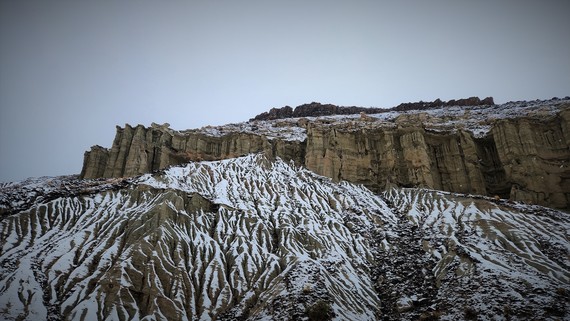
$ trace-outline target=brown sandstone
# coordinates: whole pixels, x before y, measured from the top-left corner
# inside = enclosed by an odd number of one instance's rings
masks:
[[[254,133],[236,132],[217,137],[194,131],[184,132],[173,131],[166,126],[132,126],[119,127],[112,147],[108,149],[96,146],[86,153],[81,176],[85,178],[134,176],[190,161],[215,160],[262,152],[270,156],[292,161],[322,175],[330,177],[335,181],[344,180],[364,185],[378,192],[391,184],[412,187],[423,187],[454,192],[486,195],[561,208],[570,208],[570,109],[564,107],[557,115],[545,117],[523,117],[489,121],[492,125],[491,131],[480,139],[460,126],[446,130],[437,130],[425,125],[425,121],[438,122],[425,113],[402,115],[390,126],[376,126],[368,119],[339,123],[302,119],[295,124],[306,128],[306,141],[277,139]]]

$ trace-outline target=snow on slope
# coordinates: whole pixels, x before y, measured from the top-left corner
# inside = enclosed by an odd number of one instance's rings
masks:
[[[343,182],[339,184],[279,160],[271,161],[260,154],[215,162],[190,163],[113,185],[108,182],[83,181],[78,188],[90,187],[85,193],[63,193],[58,197],[33,196],[35,200],[24,200],[25,208],[9,209],[0,222],[0,320],[307,320],[306,309],[322,302],[329,303],[333,320],[400,320],[435,319],[525,320],[532,317],[548,320],[567,318],[570,288],[570,220],[567,214],[542,208],[511,204],[497,204],[484,199],[416,189],[395,189],[378,196],[362,187]],[[8,186],[0,188],[0,198],[7,204],[22,197]],[[24,191],[26,183],[20,183],[17,191]]]
[[[48,201],[57,197],[81,194],[86,194],[117,188],[128,183],[129,179],[114,178],[90,180],[81,180],[74,174],[69,176],[29,178],[19,182],[0,183],[0,216],[26,209],[35,204]]]
[[[431,267],[438,290],[432,301],[438,303],[438,308],[446,311],[441,320],[454,320],[456,316],[471,313],[480,320],[518,320],[537,319],[556,320],[561,317],[569,317],[567,309],[570,299],[570,218],[568,214],[546,208],[499,201],[492,202],[485,198],[453,194],[431,190],[411,189],[395,189],[383,193],[384,197],[401,219],[400,228],[403,224],[408,226],[402,234],[406,240],[406,244],[402,244],[403,238],[391,242],[407,248],[419,248],[425,253],[424,264]],[[385,255],[397,256],[399,250],[390,250]],[[392,291],[403,290],[397,283]]]
[[[220,319],[251,315],[253,319],[286,319],[303,316],[306,307],[320,300],[331,301],[336,320],[374,320],[378,300],[367,272],[372,254],[364,233],[394,218],[383,202],[369,192],[349,184],[338,185],[304,170],[298,170],[280,161],[271,163],[260,155],[211,163],[199,163],[173,168],[160,175],[145,175],[128,188],[97,193],[89,196],[62,197],[0,220],[1,249],[0,256],[0,314],[5,320],[60,318],[83,320],[135,320],[145,318],[171,320]]]

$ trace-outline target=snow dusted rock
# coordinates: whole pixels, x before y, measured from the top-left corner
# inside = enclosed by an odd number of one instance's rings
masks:
[[[375,272],[381,299],[390,304],[383,305],[383,312],[398,315],[398,319],[414,320],[436,316],[442,320],[474,319],[483,320],[561,320],[569,317],[570,295],[570,241],[569,237],[570,221],[568,214],[537,206],[531,206],[470,196],[445,193],[431,190],[413,189],[393,189],[384,193],[383,197],[398,216],[398,225],[392,230],[396,233],[387,240],[393,246],[386,252],[380,252],[377,261],[379,265]]]
[[[65,196],[72,196],[90,194],[106,190],[115,189],[126,186],[130,179],[115,178],[87,180],[79,179],[75,174],[70,176],[50,177],[30,178],[20,182],[0,183],[0,218],[4,215],[9,215],[29,208],[34,204],[39,204],[57,198]]]
[[[511,103],[498,106],[448,107],[421,111],[395,112],[368,115],[378,121],[363,121],[345,116],[312,119],[307,128],[307,139],[304,165],[309,169],[338,181],[345,180],[362,184],[375,191],[382,191],[388,186],[394,184],[401,187],[422,187],[459,193],[468,193],[500,197],[558,208],[570,208],[570,101],[547,101],[524,104],[520,103]]]
[[[273,163],[260,155],[209,163],[194,163],[169,169],[159,174],[142,176],[127,187],[90,194],[56,198],[11,215],[0,221],[0,318],[7,320],[25,319],[122,320],[156,319],[160,320],[253,319],[289,319],[304,316],[306,308],[322,300],[330,303],[330,315],[339,320],[374,320],[379,301],[370,279],[369,266],[373,255],[365,233],[395,218],[382,200],[367,191],[350,184],[333,184],[329,179],[292,167],[281,161]]]
[[[165,126],[156,126],[146,127],[140,124],[134,127],[127,124],[123,127],[117,126],[115,139],[110,149],[94,146],[84,154],[84,162],[81,174],[81,178],[96,178],[129,177],[160,170],[172,165],[178,165],[190,161],[219,160],[263,152],[271,156],[295,161],[301,164],[303,152],[302,142],[306,137],[304,129],[299,127],[285,128],[271,125],[260,127],[250,124],[242,123],[216,127],[209,126],[196,130],[176,131]]]
[[[133,126],[117,127],[117,133],[111,149],[96,146],[86,153],[81,178],[113,177],[125,177],[148,173],[188,161],[218,160],[262,152],[271,157],[279,157],[337,181],[344,180],[363,185],[378,192],[393,184],[403,187],[422,187],[460,193],[468,193],[499,197],[557,208],[570,208],[570,98],[523,102],[511,102],[500,105],[486,104],[493,101],[475,98],[446,103],[440,102],[409,104],[390,110],[351,107],[345,111],[352,113],[367,110],[364,119],[359,114],[345,115],[329,115],[339,111],[336,105],[307,104],[298,115],[313,115],[309,112],[313,107],[321,117],[294,118],[247,122],[182,131],[176,131],[165,126]]]
[[[453,320],[477,317],[482,320],[553,319],[566,318],[570,289],[569,235],[570,221],[566,214],[544,208],[417,189],[394,189],[378,197],[364,187],[345,182],[338,183],[278,159],[273,161],[262,155],[249,156],[213,162],[191,163],[113,184],[107,181],[74,180],[76,188],[54,184],[53,191],[42,192],[12,209],[11,205],[28,183],[2,186],[0,197],[8,206],[0,224],[0,320],[308,320],[308,316],[336,320],[411,320],[435,318]],[[69,190],[54,197],[37,196],[63,190]],[[44,179],[28,182],[35,186],[45,186]]]

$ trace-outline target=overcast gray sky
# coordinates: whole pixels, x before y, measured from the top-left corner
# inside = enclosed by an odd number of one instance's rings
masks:
[[[80,172],[84,151],[97,144],[110,148],[115,132],[115,125],[169,122],[175,130],[244,121],[272,107],[294,106],[313,101],[343,105],[387,107],[411,101],[493,96],[498,103],[514,100],[543,99],[570,95],[570,1],[481,0],[477,1],[223,1],[116,1],[0,0],[0,181],[18,180],[33,176],[75,174]]]

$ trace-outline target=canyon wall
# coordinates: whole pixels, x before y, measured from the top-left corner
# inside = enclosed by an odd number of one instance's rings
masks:
[[[499,121],[493,128],[492,132],[501,166],[504,171],[507,182],[511,185],[510,198],[536,204],[546,204],[555,207],[566,208],[570,207],[570,109],[566,109],[554,118],[546,122],[539,122],[523,118],[515,121]]]
[[[112,147],[108,149],[98,146],[92,147],[90,151],[85,152],[83,168],[81,174],[81,178],[116,177],[127,177],[152,172],[189,161],[218,160],[237,157],[253,153],[264,153],[269,156],[292,160],[299,164],[303,163],[305,147],[305,142],[287,142],[277,139],[271,140],[264,136],[247,133],[233,133],[220,137],[206,135],[202,133],[192,132],[181,133],[174,131],[167,127],[154,124],[150,127],[140,125],[133,127],[127,124],[124,128],[117,126],[117,131]]]
[[[164,126],[153,125],[150,129],[143,126],[117,128],[117,134],[111,150],[96,146],[86,153],[81,176],[85,178],[133,176],[189,161],[226,159],[251,153],[263,152],[270,156],[291,160],[317,173],[331,178],[336,181],[343,180],[362,184],[375,191],[380,191],[391,185],[411,187],[423,187],[453,192],[486,195],[560,208],[570,208],[570,109],[563,109],[556,115],[542,118],[522,117],[495,121],[486,136],[478,138],[461,126],[442,131],[424,126],[421,115],[403,115],[397,118],[391,127],[367,126],[365,120],[353,120],[351,126],[307,121],[302,123],[306,131],[306,140],[301,142],[269,138],[261,134],[237,132],[218,137],[196,132],[176,132]]]
[[[470,132],[459,129],[446,132],[431,131],[415,124],[401,125],[392,129],[364,129],[350,130],[309,126],[305,159],[305,166],[319,174],[338,180],[346,180],[364,185],[376,191],[384,189],[390,184],[410,187],[417,186],[453,192],[486,195],[561,208],[570,208],[570,110],[566,109],[550,119],[542,121],[531,118],[518,118],[497,121],[488,135],[482,138],[475,138]]]
[[[434,133],[421,128],[412,127],[390,130],[361,130],[349,132],[338,130],[323,130],[319,128],[309,128],[305,164],[308,168],[322,175],[331,177],[335,180],[346,180],[364,185],[374,190],[380,190],[391,184],[408,187],[419,186],[464,193],[487,194],[485,178],[480,166],[476,142],[469,133],[460,131],[456,133]]]

